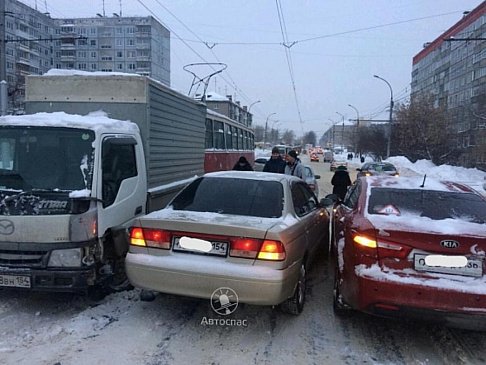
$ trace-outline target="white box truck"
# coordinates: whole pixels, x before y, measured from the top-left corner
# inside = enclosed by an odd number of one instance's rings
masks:
[[[89,288],[120,289],[128,285],[124,271],[124,258],[127,250],[126,231],[134,218],[164,206],[185,184],[204,172],[205,105],[195,101],[147,77],[135,76],[52,75],[27,77],[26,92],[26,115],[0,117],[0,287],[45,291],[86,292]]]

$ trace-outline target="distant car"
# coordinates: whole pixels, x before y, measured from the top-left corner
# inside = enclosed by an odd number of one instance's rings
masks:
[[[263,171],[264,166],[269,159],[270,158],[264,157],[260,157],[255,159],[254,168],[255,171]]]
[[[486,330],[486,199],[467,185],[420,178],[397,178],[385,176],[360,177],[349,190],[343,202],[337,204],[334,210],[331,249],[335,269],[334,284],[334,309],[338,315],[352,309],[382,316],[417,316],[426,320],[439,319],[451,324]]]
[[[362,167],[357,169],[358,173],[357,172],[357,177],[365,176],[386,175],[398,177],[399,173],[395,166],[393,164],[386,162],[367,162],[362,165]]]
[[[310,156],[310,161],[313,162],[319,162],[319,157],[316,153],[312,153]]]
[[[317,180],[321,178],[320,175],[315,175],[313,170],[310,166],[306,165],[304,165],[304,180],[314,193],[316,197],[319,197],[319,187],[317,181]]]
[[[324,151],[323,156],[323,162],[331,162],[333,159],[333,152],[331,151]]]
[[[348,164],[349,163],[345,160],[333,159],[331,162],[330,167],[330,171],[335,171],[339,166],[343,166],[347,168]]]
[[[126,269],[129,280],[135,286],[146,290],[207,299],[219,288],[229,288],[236,292],[239,302],[260,305],[279,305],[283,311],[298,315],[304,308],[307,270],[320,248],[326,249],[329,241],[328,228],[329,216],[323,202],[319,202],[306,183],[297,177],[281,174],[239,171],[223,171],[203,175],[189,184],[163,209],[137,219],[130,231],[130,245],[126,260]]]

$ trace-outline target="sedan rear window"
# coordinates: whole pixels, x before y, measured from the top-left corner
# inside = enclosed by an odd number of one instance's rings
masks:
[[[482,224],[486,223],[486,202],[477,195],[469,193],[458,193],[442,191],[418,190],[377,188],[373,188],[369,197],[368,210],[368,214],[392,214],[396,215],[411,214],[430,218],[435,220],[450,219],[454,219],[463,220],[469,222]]]
[[[283,188],[280,182],[274,181],[229,178],[207,177],[197,179],[185,188],[179,195],[175,197],[171,204],[174,210],[184,210],[191,211],[208,212],[269,218],[281,217],[283,208]]]

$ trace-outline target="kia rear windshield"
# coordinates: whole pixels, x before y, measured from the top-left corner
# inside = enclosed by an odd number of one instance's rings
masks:
[[[272,181],[230,178],[208,177],[203,177],[197,179],[185,188],[171,203],[173,209],[204,212],[271,218],[281,217],[283,208],[283,188],[280,182]]]
[[[379,188],[372,188],[368,203],[368,213],[371,214],[399,215],[410,214],[426,217],[436,220],[449,219],[454,219],[463,220],[469,222],[482,224],[486,223],[486,203],[480,196],[470,193],[458,193],[442,191],[397,189]]]

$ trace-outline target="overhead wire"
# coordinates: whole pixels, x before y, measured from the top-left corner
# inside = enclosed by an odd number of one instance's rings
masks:
[[[200,41],[204,43],[218,62],[222,62],[214,51],[212,47],[206,42],[205,42],[191,29],[178,17],[169,9],[158,0],[155,0],[159,5],[173,17],[188,31],[192,34]],[[249,104],[252,100],[244,93],[242,89],[239,88],[229,72],[230,71],[223,71],[227,74],[230,81],[226,80],[223,75],[219,75],[223,80],[234,88],[234,89],[239,91],[243,97]]]
[[[295,77],[294,73],[292,57],[290,48],[294,44],[289,44],[287,32],[282,6],[280,0],[276,0],[276,4],[280,28],[283,40],[283,46],[285,47],[285,51],[288,68],[292,86],[293,93],[298,115],[300,126],[301,124],[302,136],[304,135],[303,122],[299,102],[296,87]]]

